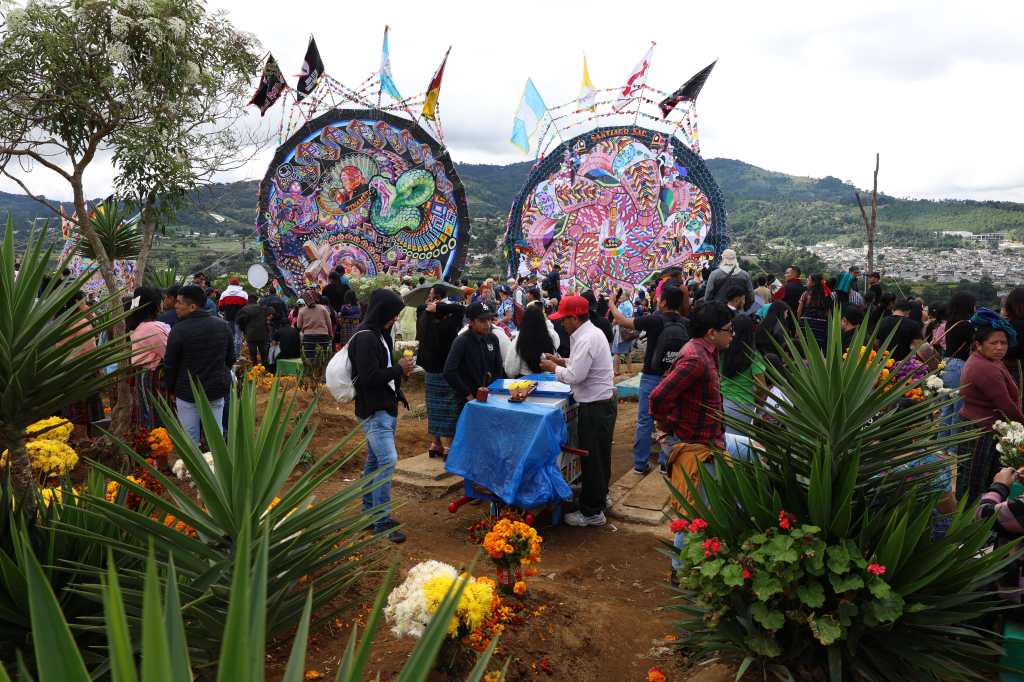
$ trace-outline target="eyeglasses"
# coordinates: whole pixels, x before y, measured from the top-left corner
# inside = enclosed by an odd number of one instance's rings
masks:
[[[717,331],[719,331],[724,332],[730,334],[734,334],[734,330],[732,326],[727,326],[729,327],[718,328]]]

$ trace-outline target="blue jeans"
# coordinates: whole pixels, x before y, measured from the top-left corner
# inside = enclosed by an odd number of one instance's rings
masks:
[[[728,399],[723,399],[723,411],[725,415],[748,423],[752,423],[752,415],[746,414],[742,410],[752,410],[754,405],[746,405],[734,402]],[[733,428],[726,424],[725,429],[726,434],[737,434]]]
[[[176,398],[176,411],[178,420],[196,445],[200,447],[201,437],[201,422],[199,413],[195,403]],[[217,423],[222,424],[222,419],[225,402],[225,398],[209,401]]]
[[[946,366],[942,373],[944,388],[955,389],[960,388],[962,372],[966,361],[956,358],[947,358],[945,362]],[[943,408],[942,421],[949,428],[939,434],[944,437],[955,434],[955,426],[961,421],[959,413],[963,405],[963,400],[957,400],[956,402]]]
[[[652,441],[653,421],[649,407],[649,395],[660,382],[662,377],[641,372],[638,393],[638,412],[633,453],[634,457],[634,469],[647,469],[649,460]],[[659,464],[665,462],[663,451],[659,456]]]
[[[383,510],[384,516],[374,524],[380,529],[390,522],[391,486],[391,477],[398,457],[395,442],[397,418],[382,410],[376,412],[361,424],[367,441],[367,458],[363,476],[375,473],[373,482],[383,482],[372,491],[364,495],[362,499],[363,512]]]
[[[743,461],[751,461],[753,454],[749,445],[750,441],[748,437],[727,433],[725,437],[725,450],[733,459]],[[673,447],[681,441],[674,436],[669,435],[662,442],[662,456],[670,452]],[[685,546],[686,532],[675,533],[673,545],[676,549],[680,550]],[[715,476],[715,464],[713,460],[709,460],[703,464],[705,470],[708,475]],[[671,560],[672,570],[679,570],[681,563],[678,557],[678,550]],[[699,492],[703,501],[707,504],[707,496],[702,486]]]

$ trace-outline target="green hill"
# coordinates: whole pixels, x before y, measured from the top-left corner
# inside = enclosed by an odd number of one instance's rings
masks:
[[[787,175],[731,159],[711,159],[707,162],[724,195],[731,231],[749,253],[768,245],[800,246],[829,239],[857,245],[862,239],[863,227],[854,196],[855,186],[834,177],[816,178]],[[879,198],[879,245],[941,246],[950,240],[935,237],[937,231],[1003,232],[1019,239],[1024,238],[1024,204],[1010,202],[902,199],[884,195]],[[221,238],[232,239],[236,250],[242,236],[251,236],[256,210],[258,182],[251,181],[212,185],[194,193],[189,207],[179,212],[173,225],[167,226],[170,239],[162,240],[161,250],[186,233],[201,232],[207,241],[213,231]],[[495,242],[503,228],[504,219],[529,173],[531,162],[507,165],[457,164],[458,170],[466,188],[470,214],[474,220],[472,252],[493,254]],[[0,193],[0,216],[9,213],[20,230],[26,230],[33,219],[53,217],[46,209],[24,196]],[[181,258],[183,268],[193,264]]]

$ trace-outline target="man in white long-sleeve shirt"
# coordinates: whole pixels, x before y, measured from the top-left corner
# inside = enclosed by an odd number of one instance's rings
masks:
[[[578,407],[578,421],[579,447],[589,453],[582,460],[582,489],[579,500],[579,510],[564,517],[567,524],[575,526],[600,526],[606,523],[604,512],[610,480],[612,439],[617,413],[612,356],[605,334],[589,321],[589,304],[585,298],[578,296],[567,296],[561,299],[557,312],[551,315],[552,320],[561,319],[565,329],[570,335],[570,357],[566,359],[545,355],[541,362],[541,368],[555,373],[558,380],[570,385]]]

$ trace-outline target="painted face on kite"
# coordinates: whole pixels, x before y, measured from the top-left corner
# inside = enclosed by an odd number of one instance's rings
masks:
[[[464,191],[448,155],[429,134],[411,121],[380,112],[332,110],[312,121],[281,146],[261,186],[258,226],[265,263],[287,291],[326,284],[329,272],[338,264],[344,265],[350,277],[381,275],[439,277],[456,274],[464,259],[469,225]]]
[[[564,143],[561,153],[552,153],[534,168],[510,216],[506,237],[511,271],[534,270],[546,272],[559,263],[563,287],[610,291],[622,286],[630,289],[666,267],[679,266],[691,271],[725,247],[725,214],[717,186],[700,157],[674,139],[641,127],[598,129]]]

